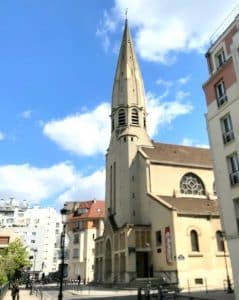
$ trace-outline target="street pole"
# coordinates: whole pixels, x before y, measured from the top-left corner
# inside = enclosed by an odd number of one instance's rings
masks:
[[[227,293],[233,293],[233,289],[232,288],[230,279],[229,274],[228,266],[227,261],[226,251],[225,242],[225,233],[223,232],[221,232],[221,235],[223,243],[224,260],[225,262],[226,275],[227,285]]]
[[[60,284],[59,289],[58,300],[62,300],[63,298],[63,283],[64,273],[64,269],[65,247],[65,239],[66,223],[66,219],[67,215],[69,212],[66,208],[62,208],[64,209],[61,209],[62,221],[63,225],[63,229],[61,235],[61,245],[60,243],[61,249],[61,260],[60,277]]]
[[[60,284],[59,291],[58,300],[62,300],[63,298],[63,286],[64,270],[64,254],[65,248],[64,250],[65,246],[65,223],[63,226],[63,232],[61,234],[61,260],[60,277]]]
[[[33,259],[34,257],[33,266],[33,275],[31,287],[30,294],[33,294],[34,284],[35,278],[35,274],[36,260],[36,254],[38,250],[35,248],[31,250],[34,252],[34,256]]]

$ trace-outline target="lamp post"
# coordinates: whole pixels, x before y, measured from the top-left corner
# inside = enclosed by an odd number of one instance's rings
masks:
[[[35,274],[36,260],[36,253],[39,251],[35,248],[32,248],[34,249],[30,249],[34,252],[33,260],[34,258],[33,265],[33,274],[31,287],[30,294],[34,293],[33,292],[35,278]]]
[[[61,260],[60,277],[60,284],[59,289],[58,300],[62,300],[63,298],[63,283],[64,273],[64,269],[65,247],[65,238],[66,222],[67,214],[70,212],[65,208],[64,208],[60,210],[62,217],[63,229],[61,235],[61,240],[60,244],[61,250]]]
[[[221,230],[221,235],[222,243],[224,244],[222,244],[224,256],[225,265],[227,282],[227,293],[233,293],[233,292],[230,279],[229,274],[227,260],[226,252],[225,243],[225,232],[222,232]]]
[[[35,280],[36,275],[35,277],[36,265],[36,253],[39,251],[35,248],[31,250],[35,251],[34,252],[34,259],[33,270],[33,274],[34,278],[33,276],[34,280]]]

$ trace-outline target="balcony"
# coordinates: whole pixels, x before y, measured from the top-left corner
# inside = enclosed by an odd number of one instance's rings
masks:
[[[237,171],[230,174],[230,179],[231,185],[234,185],[239,183],[239,171]]]
[[[226,144],[233,140],[234,140],[234,134],[232,130],[224,133],[223,134],[223,140],[224,144]]]

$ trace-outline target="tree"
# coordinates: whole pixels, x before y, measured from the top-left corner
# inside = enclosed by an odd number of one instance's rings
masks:
[[[8,247],[2,250],[0,257],[0,284],[1,284],[12,278],[19,278],[20,276],[21,270],[25,267],[30,266],[30,262],[28,258],[28,253],[20,240],[21,239],[16,239],[16,240],[10,243]]]

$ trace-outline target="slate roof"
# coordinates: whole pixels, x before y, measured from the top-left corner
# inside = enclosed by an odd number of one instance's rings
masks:
[[[154,148],[142,147],[143,152],[144,151],[151,161],[156,161],[163,164],[170,164],[190,166],[197,166],[207,168],[212,168],[212,160],[211,153],[210,149],[201,148],[170,144],[158,143],[154,143]]]
[[[178,213],[192,214],[201,215],[209,215],[207,214],[215,215],[219,215],[218,202],[215,200],[210,200],[201,198],[187,197],[178,197],[162,196],[158,196],[162,199],[171,205],[176,209]]]

